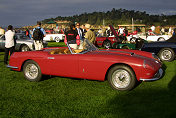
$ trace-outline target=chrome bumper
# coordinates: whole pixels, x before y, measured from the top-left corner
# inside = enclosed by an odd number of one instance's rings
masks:
[[[18,67],[14,67],[14,66],[7,65],[6,67],[14,69],[18,69]]]
[[[163,69],[162,71],[161,67],[155,75],[154,78],[148,79],[146,79],[140,78],[140,81],[154,81],[158,80],[162,77],[163,73]]]

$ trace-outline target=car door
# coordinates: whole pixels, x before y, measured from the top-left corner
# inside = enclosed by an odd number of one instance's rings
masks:
[[[50,69],[50,74],[53,75],[59,76],[70,77],[74,77],[79,78],[78,67],[78,55],[76,54],[48,54],[47,61],[48,59],[47,64],[48,69]]]
[[[100,57],[94,54],[95,55],[85,54],[80,54],[79,57],[79,72],[82,77],[81,78],[94,80],[98,80],[102,81],[104,80],[107,69],[109,66],[110,65],[105,62],[103,57]]]

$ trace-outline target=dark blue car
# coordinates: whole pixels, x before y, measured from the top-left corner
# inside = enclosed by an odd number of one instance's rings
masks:
[[[161,60],[162,61],[169,61],[169,62],[174,60],[175,59],[176,49],[176,37],[172,37],[166,41],[158,42],[144,43],[141,49],[143,51],[151,52],[156,54]]]

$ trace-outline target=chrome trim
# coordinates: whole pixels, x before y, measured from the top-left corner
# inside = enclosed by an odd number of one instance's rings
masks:
[[[6,67],[14,69],[18,69],[18,67],[7,65]]]
[[[48,57],[48,59],[56,59],[53,57]]]
[[[155,75],[156,76],[158,76],[150,79],[146,79],[140,78],[140,81],[154,81],[158,80],[162,77],[163,73],[163,69],[162,71],[161,67]]]

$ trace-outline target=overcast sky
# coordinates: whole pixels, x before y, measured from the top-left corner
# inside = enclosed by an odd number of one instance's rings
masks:
[[[176,15],[176,0],[0,0],[0,26],[6,27],[10,24],[14,26],[23,26],[32,25],[36,24],[36,21],[50,18],[54,18],[58,16],[70,16],[87,12],[88,13],[90,13],[95,11],[99,12],[100,11],[104,11],[104,12],[113,10],[111,9],[113,8],[118,9],[122,8],[123,9],[139,11],[145,11],[150,14],[169,14]]]

